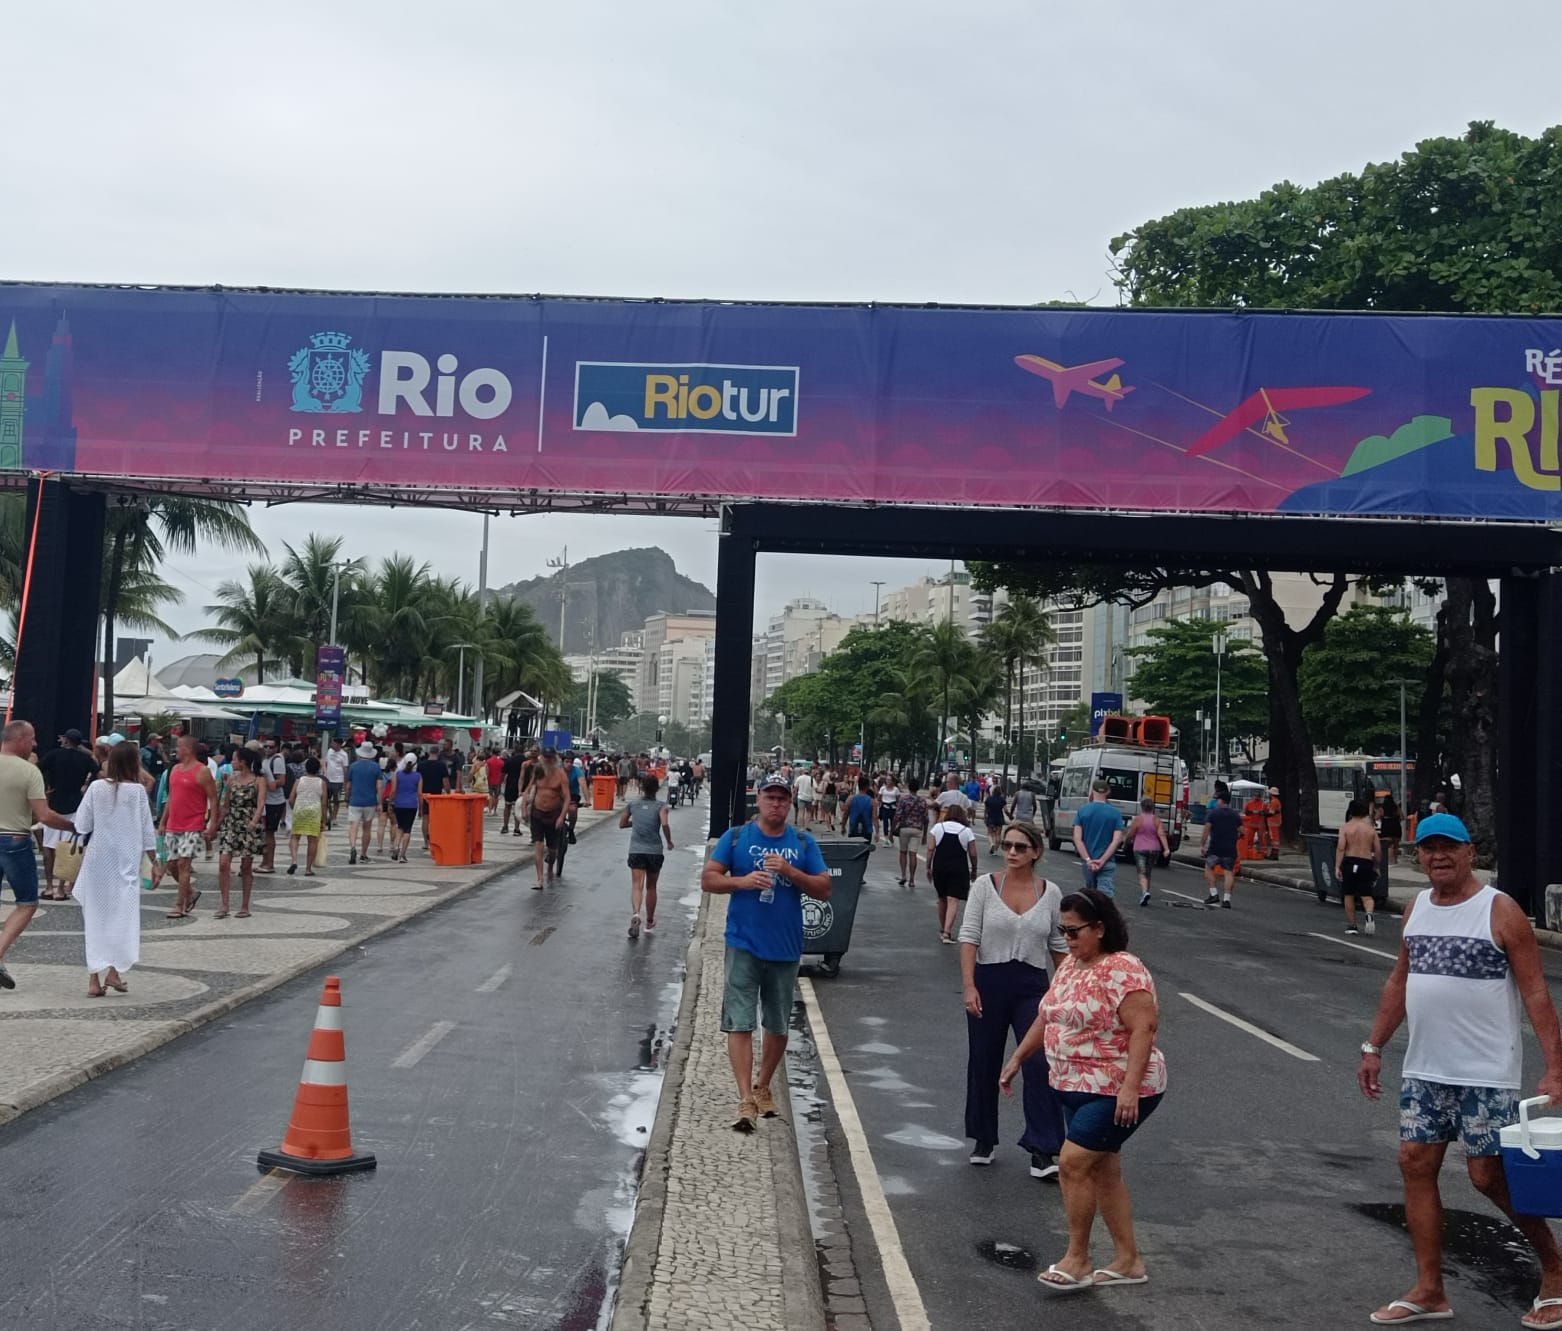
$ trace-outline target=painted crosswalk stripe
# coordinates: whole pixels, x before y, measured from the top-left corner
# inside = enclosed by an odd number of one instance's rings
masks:
[[[390,1065],[394,1068],[408,1068],[415,1065],[455,1028],[455,1022],[443,1021],[437,1023],[426,1033],[399,1055]]]
[[[1181,992],[1179,996],[1204,1011],[1302,1061],[1316,1062],[1320,1061],[1316,1056],[1238,1017],[1191,993]]]

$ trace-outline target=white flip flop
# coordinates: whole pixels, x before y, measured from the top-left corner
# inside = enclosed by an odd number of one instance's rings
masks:
[[[1448,1320],[1454,1317],[1453,1309],[1431,1311],[1422,1306],[1404,1299],[1395,1299],[1387,1306],[1391,1309],[1405,1309],[1408,1315],[1403,1317],[1380,1317],[1374,1312],[1368,1317],[1371,1323],[1381,1325],[1394,1325],[1409,1324],[1432,1320]]]
[[[1098,1268],[1093,1273],[1093,1283],[1099,1286],[1130,1285],[1142,1285],[1148,1283],[1149,1278],[1147,1274],[1135,1277],[1107,1268]]]
[[[1533,1302],[1527,1315],[1521,1319],[1520,1325],[1535,1331],[1543,1331],[1547,1328],[1556,1327],[1562,1327],[1562,1321],[1554,1321],[1549,1323],[1533,1322],[1530,1315],[1543,1309],[1554,1307],[1562,1307],[1562,1298],[1543,1298],[1537,1297]]]
[[[1096,1284],[1092,1276],[1075,1279],[1054,1265],[1050,1265],[1045,1273],[1038,1275],[1037,1280],[1044,1288],[1055,1294],[1072,1294],[1095,1288]],[[1049,1280],[1046,1276],[1060,1276],[1063,1280]]]

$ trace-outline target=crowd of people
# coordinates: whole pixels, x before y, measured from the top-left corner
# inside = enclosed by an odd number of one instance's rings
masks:
[[[18,905],[0,928],[0,990],[17,985],[3,960],[43,900],[76,901],[82,908],[90,997],[129,990],[125,975],[139,960],[141,893],[171,878],[178,887],[167,919],[189,919],[202,897],[195,866],[215,858],[219,901],[213,919],[250,918],[256,875],[318,875],[322,837],[345,820],[349,863],[407,863],[415,831],[430,853],[429,796],[466,792],[486,796],[485,813],[501,818],[500,833],[531,836],[537,891],[559,879],[592,776],[639,783],[639,798],[625,804],[623,825],[634,827],[630,868],[634,876],[632,937],[655,924],[656,884],[661,865],[658,831],[673,848],[660,783],[692,800],[704,786],[705,768],[699,760],[659,763],[646,754],[582,755],[522,742],[461,752],[450,738],[431,744],[262,739],[212,746],[182,734],[166,750],[162,734],[147,734],[139,742],[111,732],[89,746],[79,731],[69,730],[42,756],[31,724],[17,719],[0,731],[0,876],[12,889]],[[240,882],[236,912],[233,899],[234,869]],[[284,871],[277,861],[283,847],[289,858]]]

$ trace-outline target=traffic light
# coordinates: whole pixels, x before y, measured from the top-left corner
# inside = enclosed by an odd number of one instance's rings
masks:
[[[1067,737],[1067,733],[1065,729],[1060,729],[1058,736],[1058,742],[1066,742]]]
[[[1010,730],[1009,741],[1010,745],[1018,745],[1019,741],[1019,730],[1018,726],[1012,726]]]

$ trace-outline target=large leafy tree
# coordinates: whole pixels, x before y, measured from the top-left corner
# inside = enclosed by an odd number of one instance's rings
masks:
[[[353,617],[362,599],[361,580],[365,563],[362,559],[347,560],[342,557],[343,538],[310,533],[300,548],[287,543],[279,575],[285,585],[292,622],[289,652],[295,674],[305,678],[313,673],[319,646],[330,641],[333,607],[337,618],[337,637],[342,637],[341,626]]]
[[[1227,626],[1213,621],[1191,618],[1167,621],[1147,631],[1147,644],[1127,650],[1137,663],[1132,679],[1132,693],[1146,702],[1151,713],[1168,716],[1178,728],[1181,757],[1192,767],[1204,754],[1204,737],[1199,716],[1214,717],[1218,696],[1221,715],[1221,748],[1240,745],[1253,762],[1253,742],[1265,738],[1268,731],[1268,671],[1262,656],[1242,639],[1228,637],[1225,652],[1218,662],[1213,650],[1214,636]],[[1217,758],[1217,770],[1225,770],[1224,756]]]
[[[1299,677],[1303,709],[1317,742],[1337,751],[1389,754],[1399,752],[1399,679],[1413,680],[1418,690],[1432,662],[1435,648],[1434,634],[1410,621],[1403,611],[1381,606],[1364,605],[1354,607],[1329,624],[1322,641],[1305,654]]]
[[[614,672],[600,671],[596,676],[596,722],[599,728],[608,730],[635,714],[634,701],[628,687],[620,676]],[[585,735],[591,710],[590,679],[576,681],[564,702],[563,713],[571,722],[577,735]]]
[[[1476,121],[1463,136],[1427,139],[1398,159],[1306,187],[1283,182],[1253,199],[1179,210],[1114,239],[1119,285],[1133,305],[1270,308],[1367,309],[1456,313],[1525,313],[1562,308],[1562,126],[1532,138]],[[1437,628],[1437,645],[1420,708],[1421,749],[1431,750],[1445,689],[1453,717],[1449,765],[1460,776],[1463,811],[1484,854],[1495,851],[1495,751],[1497,607],[1485,581],[1449,578]],[[1418,789],[1435,775],[1418,771]]]

